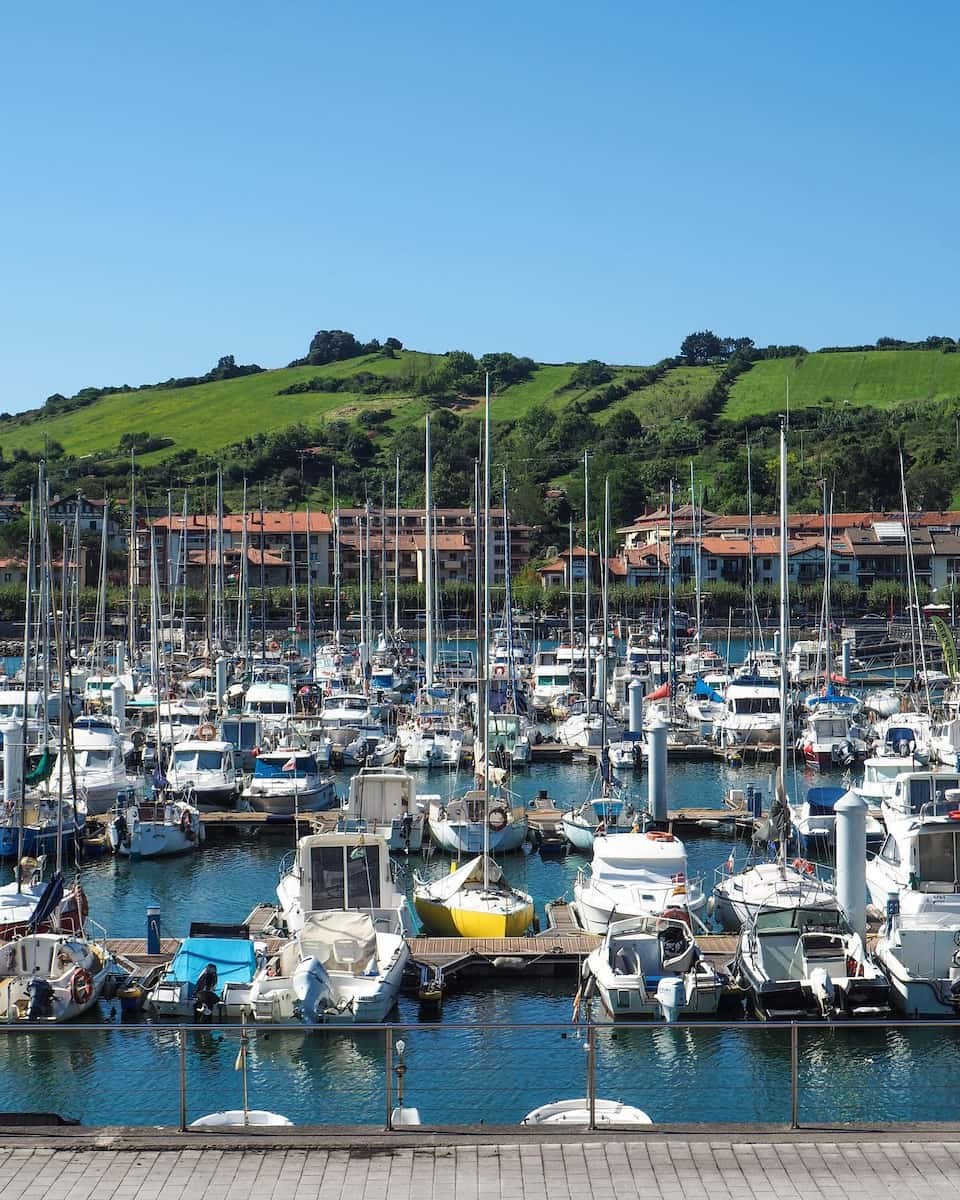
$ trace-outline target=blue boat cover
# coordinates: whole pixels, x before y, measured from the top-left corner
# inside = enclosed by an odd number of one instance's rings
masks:
[[[319,769],[313,756],[291,751],[289,756],[280,761],[275,758],[272,762],[267,760],[263,757],[258,757],[255,764],[254,775],[255,779],[303,779],[312,774],[319,774]],[[292,769],[284,771],[283,767],[292,757],[297,765]]]
[[[807,794],[807,801],[812,815],[829,815],[833,813],[836,802],[846,794],[846,788],[834,786],[818,786],[810,789]]]
[[[698,678],[695,684],[694,693],[696,697],[708,699],[714,702],[721,703],[724,698],[712,688],[702,679]]]
[[[184,939],[167,972],[166,979],[175,981],[195,983],[208,964],[214,964],[218,974],[218,986],[228,982],[248,983],[252,980],[257,964],[253,941],[246,940],[196,936]]]

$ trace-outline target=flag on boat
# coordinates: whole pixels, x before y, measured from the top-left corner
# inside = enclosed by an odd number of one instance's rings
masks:
[[[284,772],[295,772],[297,764],[295,756],[291,756],[283,765],[281,769]]]

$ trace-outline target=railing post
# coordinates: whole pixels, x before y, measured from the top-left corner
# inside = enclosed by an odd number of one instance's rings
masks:
[[[595,1028],[591,1023],[587,1029],[587,1088],[588,1110],[588,1127],[592,1132],[596,1127],[596,1104],[595,1035]]]
[[[187,1127],[186,1086],[186,1031],[181,1029],[178,1033],[179,1059],[179,1132],[185,1132]]]
[[[392,1053],[393,1045],[392,1030],[388,1028],[384,1031],[385,1037],[385,1085],[386,1107],[386,1131],[391,1131],[393,1127],[392,1122],[392,1112],[393,1108],[392,1099]]]
[[[791,1025],[790,1032],[790,1070],[791,1092],[791,1116],[790,1127],[794,1130],[799,1129],[799,1069],[798,1046],[798,1025],[795,1020]]]

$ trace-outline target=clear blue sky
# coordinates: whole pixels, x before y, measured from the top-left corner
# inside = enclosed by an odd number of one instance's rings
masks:
[[[52,392],[204,372],[223,354],[275,367],[304,352],[315,329],[337,327],[426,349],[510,350],[548,361],[648,362],[672,352],[693,328],[810,346],[960,332],[958,312],[956,6],[948,4],[570,4],[524,0],[483,4],[177,0],[155,4],[50,2],[5,6],[0,44],[0,225],[0,412],[35,406]]]

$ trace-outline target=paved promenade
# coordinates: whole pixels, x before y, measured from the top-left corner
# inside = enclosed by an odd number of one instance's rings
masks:
[[[569,1140],[389,1147],[379,1143],[345,1149],[267,1148],[226,1149],[212,1145],[186,1149],[114,1149],[90,1143],[79,1149],[5,1143],[0,1149],[0,1200],[187,1200],[307,1200],[621,1200],[702,1197],[712,1200],[794,1200],[854,1198],[858,1200],[929,1200],[960,1195],[960,1140],[908,1140],[908,1135],[873,1135],[870,1140],[811,1140],[807,1140],[684,1138],[629,1140]]]

